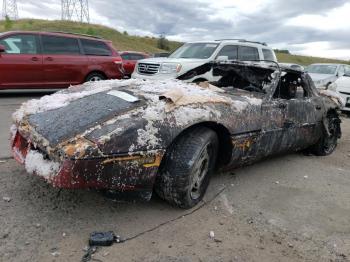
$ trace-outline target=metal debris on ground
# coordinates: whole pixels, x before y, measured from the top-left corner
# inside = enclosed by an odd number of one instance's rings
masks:
[[[214,231],[210,231],[209,234],[210,238],[213,239],[215,238],[215,234]]]
[[[54,252],[52,252],[51,255],[55,257],[58,257],[60,254],[60,252],[56,251]]]
[[[3,200],[6,202],[10,202],[12,199],[9,197],[3,197]]]
[[[81,261],[86,262],[91,260],[93,255],[97,252],[98,248],[98,247],[105,246],[110,246],[115,243],[121,243],[125,241],[125,240],[118,235],[115,235],[113,231],[109,231],[107,232],[94,232],[90,234],[89,242],[89,246],[86,247],[82,250],[86,252],[85,253]],[[106,252],[102,256],[106,256],[110,253]]]

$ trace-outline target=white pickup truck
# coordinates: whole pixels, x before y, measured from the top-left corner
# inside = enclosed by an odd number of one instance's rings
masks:
[[[277,62],[277,61],[274,51],[264,43],[249,41],[241,39],[225,40],[191,42],[187,43],[177,49],[168,57],[152,58],[139,60],[135,67],[132,78],[151,79],[156,79],[160,80],[177,78],[190,70],[207,63],[215,61],[235,60],[248,61],[265,60]],[[212,81],[216,80],[211,71],[201,75],[197,75],[186,81],[191,82]]]

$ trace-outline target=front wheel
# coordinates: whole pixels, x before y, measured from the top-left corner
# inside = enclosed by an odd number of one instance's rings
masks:
[[[326,131],[323,132],[323,137],[319,140],[317,144],[316,144],[310,148],[311,153],[312,153],[319,156],[324,156],[329,155],[334,152],[337,146],[337,142],[341,135],[341,129],[340,125],[341,121],[336,113],[329,113],[326,119],[326,123],[328,128],[328,132]]]
[[[171,204],[183,208],[191,208],[201,201],[209,184],[210,177],[215,168],[218,149],[218,138],[216,133],[211,129],[204,127],[199,127],[183,135],[175,141],[166,154],[158,173],[155,189],[156,193],[162,198]]]

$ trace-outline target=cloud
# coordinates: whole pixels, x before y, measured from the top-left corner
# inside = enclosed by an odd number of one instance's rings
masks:
[[[348,17],[350,10],[350,4],[348,0],[291,0],[287,1],[275,0],[222,0],[218,1],[206,0],[179,0],[175,1],[153,0],[100,0],[90,1],[90,14],[91,22],[104,24],[132,34],[157,36],[164,33],[168,38],[181,41],[204,40],[211,40],[221,38],[243,38],[268,42],[273,47],[285,48],[300,53],[306,54],[311,51],[313,55],[338,57],[350,59],[350,23]],[[19,9],[20,16],[28,16],[40,18],[57,19],[61,17],[61,10],[58,1],[50,0],[39,2],[32,0],[28,0],[20,4]],[[314,44],[315,50],[309,47],[316,42],[326,42],[326,49]]]

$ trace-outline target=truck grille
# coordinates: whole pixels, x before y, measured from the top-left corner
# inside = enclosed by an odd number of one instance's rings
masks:
[[[139,63],[138,66],[138,71],[140,74],[144,74],[151,75],[158,73],[159,71],[160,64],[153,64],[143,63]]]

